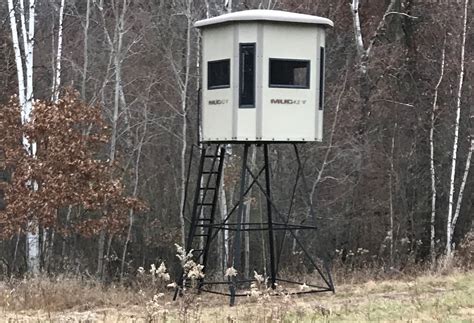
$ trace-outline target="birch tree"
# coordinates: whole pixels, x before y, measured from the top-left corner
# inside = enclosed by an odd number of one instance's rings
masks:
[[[466,40],[467,30],[468,8],[468,0],[465,0],[464,5],[464,11],[463,26],[461,48],[460,66],[458,90],[456,97],[456,114],[454,134],[454,141],[452,149],[451,171],[450,180],[449,198],[446,233],[446,244],[445,251],[448,264],[452,258],[453,238],[454,231],[458,219],[465,186],[469,172],[471,159],[472,155],[473,145],[471,140],[469,151],[466,162],[464,173],[458,195],[455,211],[453,215],[454,203],[455,185],[457,165],[457,159],[459,140],[459,136],[461,113],[461,104],[465,70],[465,60]]]
[[[395,138],[398,126],[395,122],[393,134],[391,140],[391,144],[389,161],[390,165],[389,178],[389,230],[387,234],[387,239],[389,242],[390,266],[393,267],[394,263],[394,205],[393,207],[394,201],[394,195],[393,191],[394,181],[393,177],[395,176],[394,162],[394,158]]]
[[[109,161],[110,165],[114,164],[116,159],[118,136],[119,118],[121,111],[123,101],[121,97],[123,91],[122,82],[122,66],[124,58],[123,39],[127,31],[125,25],[126,17],[130,2],[129,0],[117,0],[113,3],[112,7],[115,19],[113,27],[113,37],[107,28],[104,4],[103,0],[96,4],[101,16],[105,38],[109,48],[110,54],[109,61],[109,65],[113,66],[114,75],[113,90],[113,106],[111,116],[111,132],[109,154]],[[102,275],[104,268],[104,261],[105,245],[106,233],[104,227],[100,233],[98,244],[98,251],[97,274]],[[108,70],[104,79],[102,91],[102,96],[104,96],[105,87],[109,82]],[[112,235],[109,238],[109,247],[111,243]],[[83,50],[87,51],[87,47]],[[103,98],[103,103],[106,103]]]
[[[187,122],[188,104],[187,104],[190,81],[190,71],[192,46],[191,42],[193,22],[191,10],[193,0],[186,0],[183,14],[186,20],[185,56],[184,67],[184,75],[178,79],[179,81],[181,96],[180,94],[182,120],[181,131],[182,142],[181,145],[180,172],[181,187],[180,189],[181,193],[180,202],[180,211],[181,231],[182,237],[181,242],[184,247],[185,243],[185,218],[184,211],[186,191],[185,193],[186,185],[186,162],[187,140]]]
[[[57,45],[57,49],[55,57],[55,66],[53,82],[52,87],[52,101],[56,103],[59,98],[59,93],[61,82],[61,66],[62,60],[63,38],[63,22],[64,18],[65,0],[61,0],[59,11],[59,22],[58,26]]]
[[[391,12],[397,0],[391,0],[378,24],[378,26],[372,34],[368,41],[364,41],[362,30],[359,10],[361,5],[359,0],[352,0],[351,4],[351,8],[353,19],[353,23],[354,37],[357,54],[359,77],[360,96],[362,100],[361,107],[361,123],[359,133],[364,133],[369,112],[370,86],[370,81],[368,75],[368,64],[376,41],[385,26],[386,18]]]
[[[433,266],[436,260],[435,242],[435,238],[436,208],[437,190],[436,185],[436,176],[435,161],[434,157],[435,153],[435,144],[434,139],[435,127],[436,115],[438,108],[438,91],[444,76],[445,65],[446,47],[446,39],[445,37],[441,58],[441,66],[440,75],[437,83],[435,87],[434,97],[433,102],[431,114],[430,135],[430,164],[431,186],[431,208],[430,231],[430,255],[432,264]]]
[[[8,0],[9,17],[12,39],[15,54],[18,88],[18,97],[21,108],[21,118],[22,124],[30,123],[34,100],[33,81],[33,68],[34,48],[35,42],[34,38],[35,32],[35,18],[36,0],[21,0],[14,3],[13,0]],[[28,271],[33,274],[38,274],[40,270],[40,249],[39,244],[38,223],[33,219],[29,226],[27,234],[27,259]],[[36,144],[32,142],[24,135],[22,141],[24,147],[33,158],[36,154]],[[33,190],[37,190],[37,184],[32,178],[29,184]]]

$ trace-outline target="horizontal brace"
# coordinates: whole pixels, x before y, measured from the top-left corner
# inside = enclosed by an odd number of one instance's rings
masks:
[[[206,228],[210,227],[215,228],[226,231],[235,231],[239,230],[244,231],[268,231],[269,229],[268,225],[265,222],[264,226],[258,224],[259,227],[253,227],[252,228],[253,224],[248,224],[244,223],[240,224],[242,228],[235,228],[240,225],[237,223],[222,223],[218,224],[198,224],[195,226]],[[303,230],[317,230],[317,227],[300,225],[290,225],[286,226],[282,225],[273,226],[272,230],[277,231],[282,231]]]
[[[288,280],[277,278],[276,281],[284,282],[286,283],[299,285],[303,286],[304,284],[309,287],[321,289],[327,289],[331,290],[329,286],[324,287],[322,286],[315,285],[303,283],[294,281]]]
[[[233,282],[231,281],[207,281],[209,282],[204,281],[200,283],[203,285],[218,285],[233,284]],[[245,283],[254,282],[257,280],[255,279],[247,279],[245,280],[240,280],[236,281],[237,284],[241,283]]]
[[[316,293],[326,292],[330,292],[333,290],[329,289],[320,289],[322,290],[317,290],[301,291],[285,293],[285,295],[298,295]],[[231,296],[231,294],[230,293],[214,291],[209,290],[205,289],[200,289],[200,291],[209,293],[214,294],[226,296]],[[246,297],[251,296],[249,292],[245,293],[236,293],[235,296],[238,297]],[[270,296],[284,296],[281,294],[272,294],[271,292]]]

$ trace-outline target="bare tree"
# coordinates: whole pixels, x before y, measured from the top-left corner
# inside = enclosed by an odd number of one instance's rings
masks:
[[[462,202],[465,184],[470,166],[470,157],[472,154],[472,148],[470,149],[468,157],[468,163],[466,163],[466,167],[458,196],[456,211],[453,216],[454,197],[455,185],[455,178],[457,166],[457,159],[461,111],[461,103],[465,69],[465,60],[466,40],[467,30],[468,8],[468,0],[465,0],[464,5],[464,10],[463,27],[461,49],[459,80],[458,89],[456,99],[456,114],[454,136],[454,141],[452,149],[451,171],[448,210],[446,234],[446,246],[445,250],[448,263],[452,257],[452,242],[454,231],[459,214],[460,206]]]
[[[445,65],[446,47],[446,37],[445,39],[442,51],[440,76],[437,83],[435,87],[435,90],[431,115],[430,138],[430,163],[431,185],[431,210],[430,233],[430,252],[432,265],[436,262],[435,240],[436,206],[437,193],[436,184],[436,173],[434,156],[435,154],[435,146],[434,139],[435,127],[436,115],[438,107],[438,91],[444,76]]]
[[[122,76],[122,66],[124,58],[123,39],[127,31],[125,24],[126,15],[130,4],[129,0],[116,0],[113,4],[113,8],[115,20],[113,36],[112,38],[107,28],[103,1],[98,4],[98,8],[101,14],[105,36],[110,49],[110,62],[113,62],[114,76],[113,109],[111,119],[111,133],[109,155],[109,162],[112,166],[116,160],[118,134],[119,118],[121,111]],[[104,267],[105,240],[106,236],[105,228],[100,231],[98,246],[98,253],[97,274],[102,275]],[[112,237],[109,237],[109,248]],[[108,82],[106,77],[104,83]]]
[[[140,163],[142,156],[143,147],[147,136],[148,128],[148,102],[144,103],[143,115],[144,113],[142,125],[141,127],[136,127],[136,138],[138,142],[136,143],[135,156],[136,154],[133,168],[133,180],[132,197],[137,199],[138,195],[139,182],[140,174]],[[121,264],[120,276],[123,277],[124,273],[126,257],[127,253],[127,249],[132,237],[132,232],[134,221],[134,209],[130,207],[129,214],[129,224],[127,232],[126,238],[123,249]],[[151,85],[148,90],[148,97],[150,91]],[[141,129],[141,134],[139,133]]]

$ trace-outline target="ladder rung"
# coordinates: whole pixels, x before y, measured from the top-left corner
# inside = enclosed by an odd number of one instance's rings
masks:
[[[212,206],[215,204],[213,203],[200,203],[197,205],[204,206]]]
[[[218,174],[218,172],[214,171],[203,171],[202,174]]]
[[[206,158],[218,158],[221,156],[219,155],[205,155]]]
[[[216,190],[216,187],[200,187],[200,190]]]
[[[194,237],[207,237],[210,235],[206,234],[195,234]]]
[[[196,220],[201,221],[211,221],[211,219],[205,218],[199,218]]]

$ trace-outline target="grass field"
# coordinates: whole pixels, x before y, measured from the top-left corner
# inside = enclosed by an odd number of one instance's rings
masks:
[[[15,285],[0,285],[0,321],[21,322],[150,322],[178,321],[197,322],[290,322],[385,321],[415,322],[427,321],[474,322],[474,272],[458,272],[450,275],[427,275],[399,280],[368,281],[362,284],[346,284],[338,286],[336,294],[321,294],[305,296],[242,298],[236,307],[228,307],[227,299],[205,294],[194,296],[192,300],[185,298],[177,302],[171,302],[171,293],[157,297],[152,302],[152,296],[120,287],[104,289],[99,285],[69,280],[61,280],[53,282],[48,280],[24,281]]]

